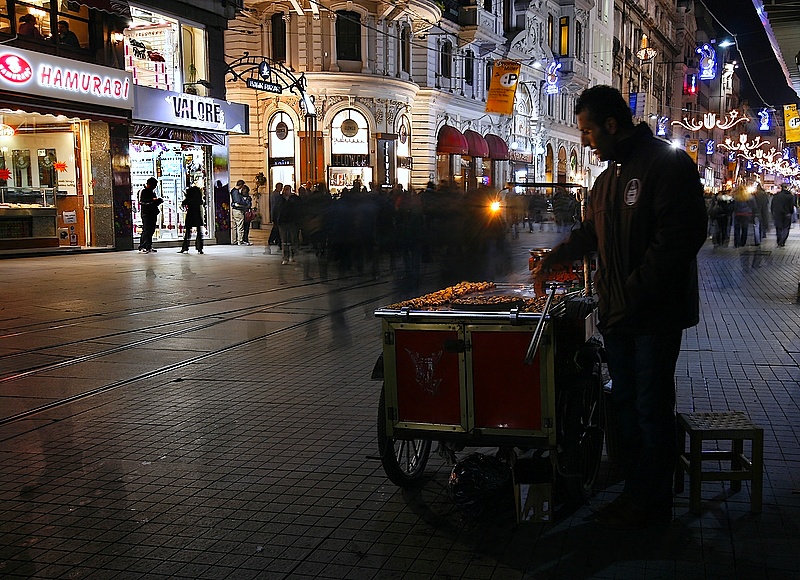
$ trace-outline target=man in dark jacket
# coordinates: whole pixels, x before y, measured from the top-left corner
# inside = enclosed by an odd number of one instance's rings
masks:
[[[595,282],[598,300],[598,316],[612,382],[612,400],[620,428],[621,455],[625,484],[622,496],[597,510],[599,522],[616,529],[636,529],[672,520],[672,479],[676,458],[675,384],[674,376],[683,330],[699,322],[699,297],[696,257],[706,238],[707,216],[697,166],[686,153],[654,137],[647,124],[633,125],[629,106],[615,88],[599,85],[583,92],[574,107],[583,145],[591,147],[602,161],[611,162],[594,184],[584,221],[565,242],[555,248],[541,263],[543,268],[574,259],[594,250],[599,253]]]
[[[771,209],[776,231],[778,247],[784,247],[786,243],[790,229],[792,216],[795,206],[795,202],[793,194],[783,185],[778,193],[773,196],[771,204]]]

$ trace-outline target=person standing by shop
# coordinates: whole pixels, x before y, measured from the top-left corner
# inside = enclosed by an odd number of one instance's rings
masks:
[[[232,245],[245,245],[244,229],[245,219],[245,212],[248,208],[241,192],[242,187],[245,186],[244,180],[237,180],[236,186],[231,191],[231,219],[232,223],[231,232],[231,241]]]
[[[239,190],[240,194],[242,198],[244,207],[243,234],[243,242],[240,244],[249,246],[253,245],[249,240],[249,233],[253,215],[252,211],[253,207],[253,200],[250,194],[250,187],[243,183]]]
[[[598,298],[598,317],[612,383],[612,402],[620,430],[621,462],[625,484],[621,496],[597,510],[597,521],[613,529],[638,529],[672,520],[672,481],[676,462],[675,369],[680,350],[683,330],[699,323],[699,291],[696,256],[707,236],[706,206],[697,166],[686,153],[654,137],[647,124],[633,125],[631,110],[618,90],[601,84],[584,91],[576,102],[575,112],[583,146],[590,146],[602,161],[610,161],[608,168],[599,176],[591,192],[585,218],[566,241],[554,248],[537,266],[534,272],[576,259],[596,250],[599,258],[594,282]]]
[[[793,214],[795,210],[795,202],[794,195],[787,189],[784,183],[779,192],[773,196],[771,204],[771,211],[776,230],[777,242],[777,247],[784,247],[788,238]]]
[[[192,186],[187,189],[185,193],[185,197],[181,205],[186,210],[185,221],[185,231],[182,248],[178,253],[188,253],[192,227],[196,229],[195,248],[199,254],[203,254],[203,234],[202,229],[204,225],[203,214],[203,209],[204,203],[202,190],[196,186]]]
[[[146,186],[141,191],[139,197],[142,220],[142,230],[140,238],[139,251],[144,253],[157,252],[152,246],[154,233],[156,228],[158,216],[160,212],[159,207],[163,200],[155,195],[155,190],[158,185],[158,180],[154,177],[147,179]]]

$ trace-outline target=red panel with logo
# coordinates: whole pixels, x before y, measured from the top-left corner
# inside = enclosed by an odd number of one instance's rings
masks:
[[[401,422],[461,425],[459,353],[445,351],[445,341],[455,341],[459,338],[457,331],[411,330],[396,330],[395,337],[396,372],[398,398],[398,417]]]
[[[501,428],[527,430],[542,430],[542,407],[540,377],[540,357],[538,353],[532,365],[524,365],[524,360],[533,332],[482,332],[473,330],[471,334],[474,417],[476,428]]]

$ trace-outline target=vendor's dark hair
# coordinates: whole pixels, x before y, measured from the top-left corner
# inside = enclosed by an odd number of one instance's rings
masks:
[[[588,112],[589,118],[595,123],[602,126],[608,118],[614,118],[620,128],[624,129],[633,127],[632,115],[630,107],[621,94],[616,88],[605,85],[598,85],[583,91],[576,102],[574,111],[576,115],[585,111]]]

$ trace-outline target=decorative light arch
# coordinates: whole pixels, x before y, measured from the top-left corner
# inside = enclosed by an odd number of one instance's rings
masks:
[[[725,119],[719,119],[716,113],[705,113],[700,121],[695,118],[690,120],[686,117],[679,121],[672,121],[672,125],[679,125],[690,131],[696,132],[704,129],[709,130],[716,128],[723,130],[727,130],[741,123],[749,122],[751,119],[745,115],[741,115],[738,110],[733,110],[726,114]]]

